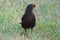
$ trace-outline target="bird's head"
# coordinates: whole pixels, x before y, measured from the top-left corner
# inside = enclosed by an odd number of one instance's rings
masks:
[[[29,4],[27,7],[27,9],[33,10],[31,9],[35,8],[35,5],[34,4]]]
[[[34,8],[38,6],[38,4],[30,4],[27,6],[27,10],[33,10]]]

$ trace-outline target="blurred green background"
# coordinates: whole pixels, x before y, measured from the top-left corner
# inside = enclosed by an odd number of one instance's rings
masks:
[[[0,0],[0,40],[25,40],[23,39],[24,35],[23,37],[24,30],[21,25],[21,24],[18,23],[21,22],[21,19],[23,15],[25,12],[26,6],[31,3],[34,4],[38,3],[39,5],[40,6],[34,9],[34,13],[36,17],[36,25],[33,30],[32,34],[33,40],[60,40],[60,0]],[[28,34],[31,34],[30,30],[28,30],[27,33]],[[31,40],[32,39],[27,36],[26,39],[29,40],[27,39]],[[31,35],[29,35],[29,36],[30,36]]]

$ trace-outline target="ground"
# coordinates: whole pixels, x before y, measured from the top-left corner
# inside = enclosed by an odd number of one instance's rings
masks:
[[[32,40],[30,39],[35,40],[60,40],[60,0],[34,0],[36,1],[32,0],[0,0],[0,40],[26,40],[24,39],[28,40]],[[27,31],[27,34],[25,38],[24,37],[24,29],[20,26],[22,25],[18,23],[21,22],[21,19],[25,11],[26,6],[29,4],[31,3],[35,4],[38,3],[39,5],[40,6],[34,9],[34,13],[36,17],[36,24],[32,32],[32,34],[30,30]],[[31,39],[31,37],[32,37],[32,38]]]

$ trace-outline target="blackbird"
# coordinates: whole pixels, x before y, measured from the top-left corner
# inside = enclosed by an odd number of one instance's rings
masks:
[[[35,4],[29,4],[26,9],[25,12],[25,14],[23,15],[21,24],[22,26],[25,30],[26,33],[26,29],[31,29],[31,30],[35,27],[36,21],[36,20],[33,10],[36,6]]]

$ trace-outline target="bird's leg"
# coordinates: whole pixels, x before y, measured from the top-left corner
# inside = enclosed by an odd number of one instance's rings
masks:
[[[31,27],[31,40],[34,40],[32,39],[33,37],[32,36],[33,32],[32,34],[33,29]]]
[[[27,36],[27,31],[26,33],[27,28],[26,30],[25,28],[25,36]]]
[[[26,28],[25,31],[26,33]]]
[[[33,29],[32,27],[31,30],[31,34],[33,30]]]
[[[24,40],[26,40],[26,30],[25,28],[24,36]]]

